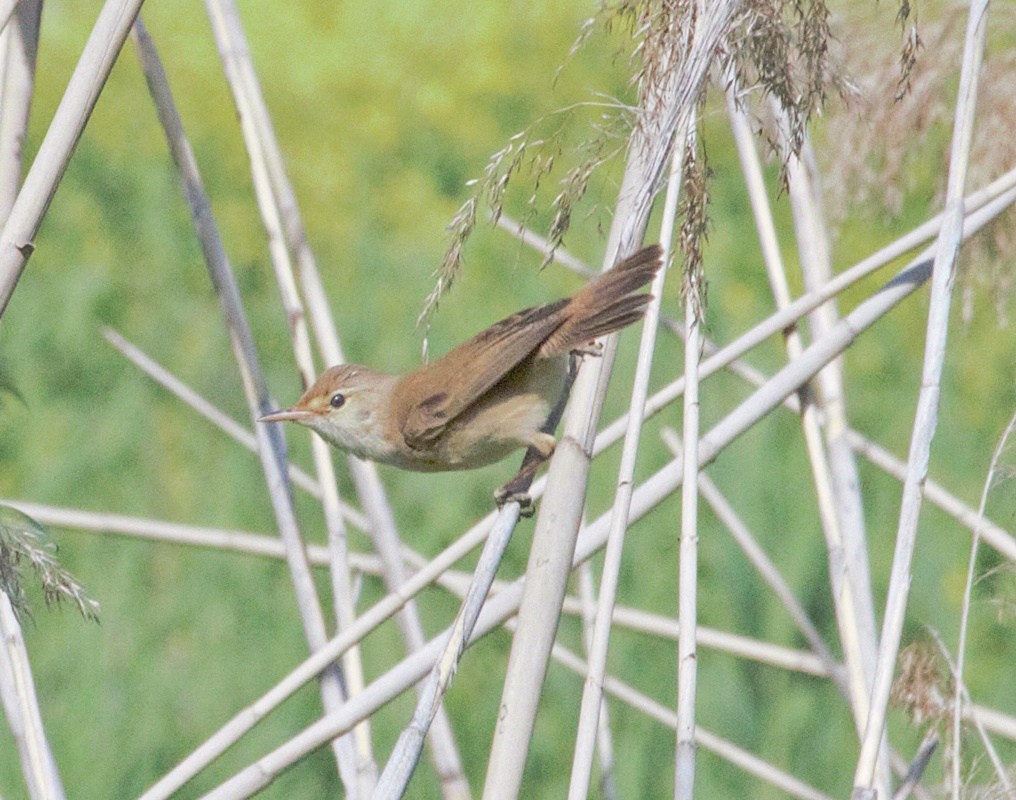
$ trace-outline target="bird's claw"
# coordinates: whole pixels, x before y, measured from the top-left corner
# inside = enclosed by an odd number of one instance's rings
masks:
[[[527,491],[518,491],[512,488],[510,481],[509,483],[495,491],[494,498],[498,508],[500,511],[506,505],[513,502],[518,503],[520,507],[520,517],[527,518],[532,517],[535,512],[535,508],[532,497]]]

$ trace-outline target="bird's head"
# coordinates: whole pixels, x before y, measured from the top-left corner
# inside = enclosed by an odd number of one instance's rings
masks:
[[[393,445],[385,440],[386,423],[390,405],[391,393],[399,377],[376,372],[360,365],[347,364],[334,367],[324,371],[293,407],[268,414],[260,418],[260,422],[292,421],[312,429],[333,445],[363,458],[381,460]]]

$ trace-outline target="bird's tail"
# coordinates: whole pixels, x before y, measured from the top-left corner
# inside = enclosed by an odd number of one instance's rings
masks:
[[[568,307],[569,317],[540,348],[540,355],[549,356],[580,347],[599,337],[612,333],[642,319],[651,297],[648,293],[635,293],[651,281],[662,265],[662,248],[658,245],[652,245],[639,251],[593,281],[571,298]]]

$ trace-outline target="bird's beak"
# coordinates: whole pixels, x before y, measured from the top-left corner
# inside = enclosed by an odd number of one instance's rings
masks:
[[[273,422],[294,421],[299,422],[315,415],[313,412],[305,409],[294,408],[278,411],[262,416],[258,422]]]

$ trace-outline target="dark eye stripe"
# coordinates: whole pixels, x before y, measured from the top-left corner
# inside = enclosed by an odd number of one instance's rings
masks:
[[[440,392],[432,395],[420,402],[420,406],[429,410],[448,400],[448,394],[444,392]]]
[[[336,409],[341,408],[344,404],[346,399],[343,394],[337,392],[331,396],[329,402],[332,408]]]

